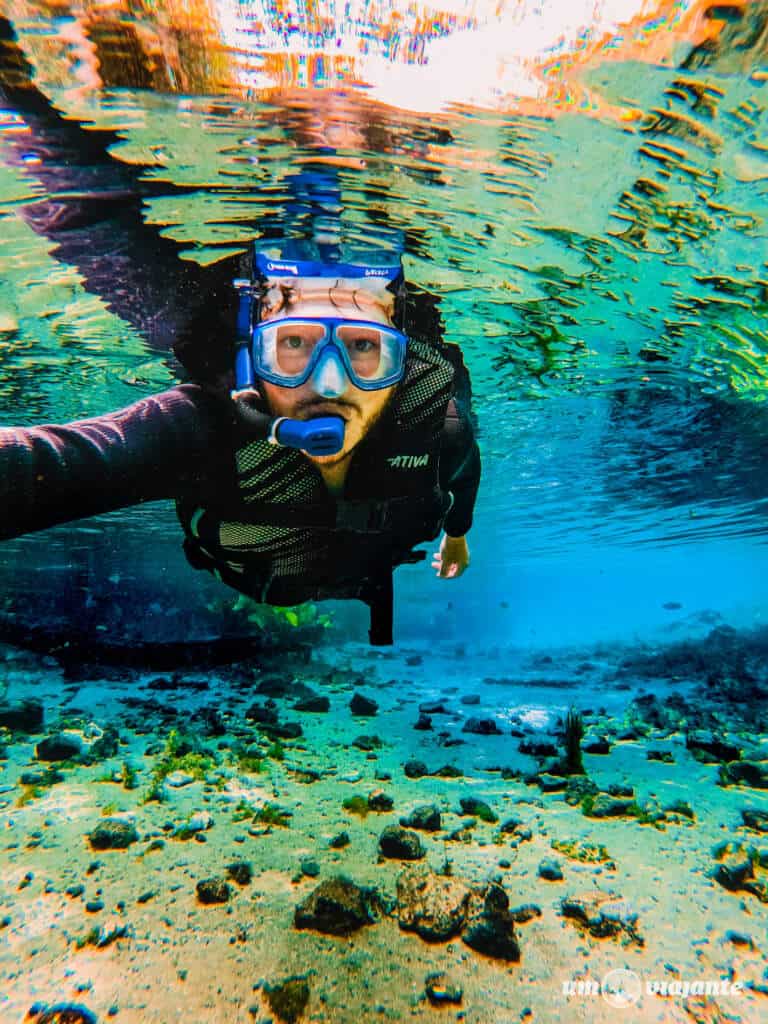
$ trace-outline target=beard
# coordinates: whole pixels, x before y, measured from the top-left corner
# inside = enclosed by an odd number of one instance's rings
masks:
[[[340,452],[329,455],[317,456],[309,456],[313,462],[319,466],[328,467],[334,467],[349,459],[363,441],[365,441],[379,424],[387,409],[386,405],[369,414],[368,418],[364,418],[362,410],[355,406],[356,415],[352,414],[346,422],[348,428],[352,423],[356,429],[355,432],[358,436],[348,445],[347,435],[348,431],[346,429],[344,446]]]

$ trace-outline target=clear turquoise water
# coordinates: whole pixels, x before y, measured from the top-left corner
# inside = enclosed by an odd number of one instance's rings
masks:
[[[736,25],[708,55],[678,44],[671,60],[597,62],[582,73],[592,105],[542,105],[537,114],[451,107],[424,114],[377,104],[366,89],[334,89],[315,66],[317,90],[210,95],[217,57],[198,69],[198,92],[146,80],[108,35],[90,34],[101,60],[101,87],[85,86],[81,48],[60,43],[61,18],[39,14],[16,18],[21,40],[37,69],[40,87],[70,119],[118,131],[111,157],[152,182],[155,194],[142,205],[143,222],[182,244],[182,258],[209,263],[263,235],[295,228],[294,175],[331,166],[341,189],[343,210],[334,212],[347,233],[372,238],[391,228],[404,234],[408,277],[440,296],[447,338],[461,345],[472,376],[485,471],[471,541],[472,569],[454,584],[434,580],[423,565],[398,571],[398,635],[413,642],[552,644],[696,632],[712,610],[737,627],[764,621],[768,414],[766,410],[766,190],[764,53]],[[114,409],[175,382],[177,367],[84,287],[82,280],[21,217],[31,200],[46,198],[34,168],[0,161],[0,314],[0,417],[5,424],[69,420]],[[148,603],[183,609],[162,630],[193,629],[217,591],[185,565],[172,512],[154,505],[4,544],[0,570],[7,599],[49,591],[52,578],[67,592],[66,617],[111,630],[110,608],[118,597],[138,639],[154,628],[139,613]],[[635,111],[630,121],[613,116],[619,107]]]

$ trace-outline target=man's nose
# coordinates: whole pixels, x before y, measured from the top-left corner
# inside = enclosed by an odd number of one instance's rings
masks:
[[[338,353],[333,345],[329,345],[321,355],[310,380],[311,385],[314,391],[323,398],[331,399],[340,397],[347,389],[349,382],[345,368]]]

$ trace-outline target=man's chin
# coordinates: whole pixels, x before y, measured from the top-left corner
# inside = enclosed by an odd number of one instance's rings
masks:
[[[339,452],[331,455],[310,455],[307,453],[309,457],[316,465],[330,467],[341,463],[350,457],[354,449],[354,446],[347,449],[346,448]]]

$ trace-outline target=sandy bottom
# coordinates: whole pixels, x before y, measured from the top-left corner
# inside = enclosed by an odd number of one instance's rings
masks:
[[[7,737],[8,759],[0,763],[0,988],[0,1021],[21,1022],[33,1004],[77,1003],[88,1008],[99,1022],[234,1024],[275,1020],[261,988],[297,974],[307,975],[311,996],[302,1019],[347,1024],[381,1020],[464,1020],[473,1024],[570,1021],[764,1022],[768,1020],[768,905],[749,893],[727,891],[711,878],[713,845],[728,838],[767,847],[768,839],[741,827],[741,808],[768,809],[768,791],[717,785],[718,767],[692,760],[682,734],[615,743],[607,756],[585,755],[585,769],[599,786],[631,782],[639,800],[689,800],[697,820],[656,828],[625,818],[597,820],[532,784],[502,778],[498,767],[535,769],[508,728],[516,718],[547,734],[568,705],[601,712],[601,721],[620,719],[638,690],[689,695],[687,680],[617,682],[609,655],[576,672],[584,652],[541,665],[525,659],[437,656],[381,652],[352,647],[283,669],[331,700],[330,714],[295,713],[287,699],[277,699],[281,720],[301,721],[304,738],[285,742],[285,761],[267,760],[262,774],[240,773],[218,746],[249,724],[243,713],[257,698],[244,668],[186,675],[208,681],[208,689],[159,692],[146,687],[158,672],[70,682],[52,660],[3,648],[10,703],[36,696],[45,706],[45,731],[115,723],[123,741],[118,756],[94,765],[63,768],[65,779],[18,807],[20,772],[42,768],[34,753],[41,735]],[[542,915],[517,928],[522,960],[512,965],[477,954],[459,939],[430,945],[387,916],[343,939],[293,928],[293,908],[324,879],[339,872],[392,898],[403,862],[378,859],[377,841],[382,830],[418,805],[433,802],[442,809],[442,831],[420,834],[430,867],[438,871],[449,856],[454,876],[479,885],[499,875],[513,905],[537,903]],[[191,716],[202,706],[216,706],[225,717],[228,734],[204,740],[228,775],[225,789],[199,781],[167,792],[167,801],[142,803],[154,761],[145,748],[164,741],[171,726],[197,728]],[[609,891],[633,907],[644,946],[585,935],[559,913],[563,896]],[[570,983],[597,982],[614,969],[632,970],[641,981],[740,981],[742,993],[708,997],[643,993],[628,1008],[617,1008],[595,992],[565,992]],[[516,846],[492,824],[478,822],[469,843],[444,840],[462,821],[458,798],[473,795],[490,803],[502,821],[513,814],[532,830],[532,838]],[[236,886],[227,905],[202,905],[195,896],[198,880],[221,875],[232,860],[248,860],[254,868],[250,885]],[[141,838],[126,850],[92,851],[87,839],[105,809],[131,818]],[[290,825],[253,836],[248,821],[233,821],[235,807],[244,794],[255,807],[268,800],[291,812]],[[604,844],[616,866],[580,863],[550,849],[553,838]],[[342,800],[380,787],[394,799],[394,811],[360,817],[343,810]],[[464,991],[460,1004],[434,1008],[425,997],[425,977],[436,970]],[[214,820],[203,841],[173,839],[161,828],[207,810]],[[75,942],[92,928],[116,919],[128,933],[102,949]],[[405,777],[403,763],[415,756],[432,771],[449,762],[464,770],[464,778]],[[414,731],[419,703],[440,698],[453,715],[433,715],[433,731]],[[469,716],[495,717],[505,734],[483,737],[460,731]],[[138,770],[138,789],[97,780],[127,760]],[[354,690],[379,701],[376,717],[354,717],[348,706]],[[350,744],[361,733],[380,735],[385,745],[372,755]],[[564,879],[549,882],[536,874],[544,857],[558,860]],[[158,712],[126,710],[125,701],[139,697],[155,702]],[[649,746],[672,751],[674,764],[646,760]],[[320,875],[297,878],[302,857],[315,858]],[[338,851],[328,841],[344,828],[352,842]],[[299,767],[321,773],[311,785],[298,779]],[[479,706],[461,705],[463,693],[480,694]],[[466,742],[446,748],[441,729]],[[103,909],[88,913],[85,903],[103,900]],[[82,896],[65,894],[76,883],[86,886]],[[156,837],[166,838],[162,849],[146,850]]]

